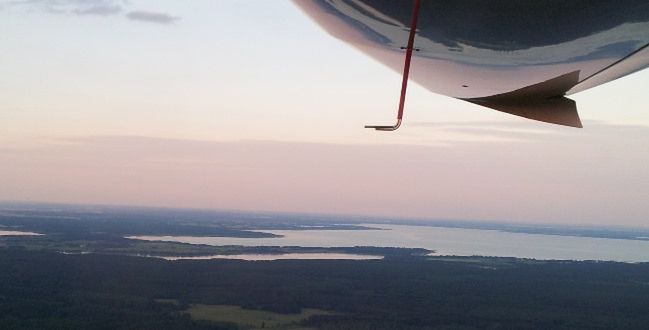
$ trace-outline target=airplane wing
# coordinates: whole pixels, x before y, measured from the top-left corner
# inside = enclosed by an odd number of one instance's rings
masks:
[[[293,0],[299,7],[330,34],[352,45],[368,55],[395,70],[405,74],[397,128],[400,123],[408,78],[433,92],[453,97],[500,111],[540,121],[576,127],[582,127],[575,102],[565,96],[605,83],[649,66],[649,1],[645,0],[536,0],[530,1],[506,0]]]

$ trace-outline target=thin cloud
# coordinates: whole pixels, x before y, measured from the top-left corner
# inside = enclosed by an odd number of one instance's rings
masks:
[[[118,15],[128,10],[129,1],[123,0],[16,0],[8,2],[1,3],[0,8],[9,6],[23,8],[29,11],[34,11],[51,13],[56,14],[64,14],[82,16],[90,16],[105,17]],[[132,21],[137,21],[160,24],[172,24],[182,18],[161,12],[142,10],[136,10],[134,11],[129,11],[124,17]]]
[[[159,24],[172,24],[182,18],[174,16],[164,13],[153,12],[147,11],[132,11],[127,14],[126,17],[131,20],[140,21]]]
[[[24,7],[29,10],[46,12],[50,13],[65,14],[90,15],[101,16],[106,16],[118,14],[123,11],[122,5],[126,2],[122,0],[23,0],[21,1],[14,1],[6,3],[6,5]]]
[[[72,12],[78,15],[85,16],[83,15],[94,16],[106,16],[115,15],[120,13],[124,10],[121,6],[111,5],[106,6],[95,6],[79,9],[72,10]]]

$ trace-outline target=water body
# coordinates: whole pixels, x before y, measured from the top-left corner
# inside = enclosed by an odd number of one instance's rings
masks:
[[[157,257],[168,260],[198,260],[221,259],[232,259],[254,261],[288,260],[302,259],[317,260],[323,260],[327,259],[332,260],[366,260],[383,259],[383,256],[364,255],[340,253],[289,253],[285,254],[247,254],[225,255],[193,256],[195,257]]]
[[[169,241],[196,244],[221,245],[331,247],[369,246],[419,248],[435,250],[437,255],[448,255],[469,256],[473,255],[530,258],[546,260],[554,259],[565,260],[594,260],[632,262],[649,262],[649,241],[563,236],[504,232],[495,230],[488,230],[397,225],[378,225],[368,224],[368,226],[385,230],[274,230],[264,231],[283,236],[278,238],[245,238],[170,236],[140,236],[131,238],[155,241]]]
[[[39,236],[43,234],[40,234],[32,232],[12,231],[0,230],[0,236]]]

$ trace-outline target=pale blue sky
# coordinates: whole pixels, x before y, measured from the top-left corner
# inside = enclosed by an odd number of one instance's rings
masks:
[[[548,222],[646,225],[649,209],[644,197],[649,196],[649,92],[649,71],[640,72],[574,96],[586,128],[579,130],[531,122],[429,92],[412,83],[408,96],[404,126],[396,133],[383,133],[362,129],[363,124],[387,124],[393,122],[401,76],[325,33],[288,1],[176,1],[60,0],[0,1],[0,182],[0,199],[254,209]],[[403,172],[403,182],[394,174]]]

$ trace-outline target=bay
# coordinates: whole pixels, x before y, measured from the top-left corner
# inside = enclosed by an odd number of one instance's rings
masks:
[[[129,238],[153,241],[165,241],[213,245],[272,246],[334,247],[370,246],[387,247],[423,248],[435,251],[435,255],[486,256],[528,258],[544,260],[591,260],[633,262],[649,262],[649,241],[583,237],[518,233],[490,230],[383,224],[363,224],[381,230],[263,230],[284,237],[268,238],[197,237],[187,236],[134,236]]]

